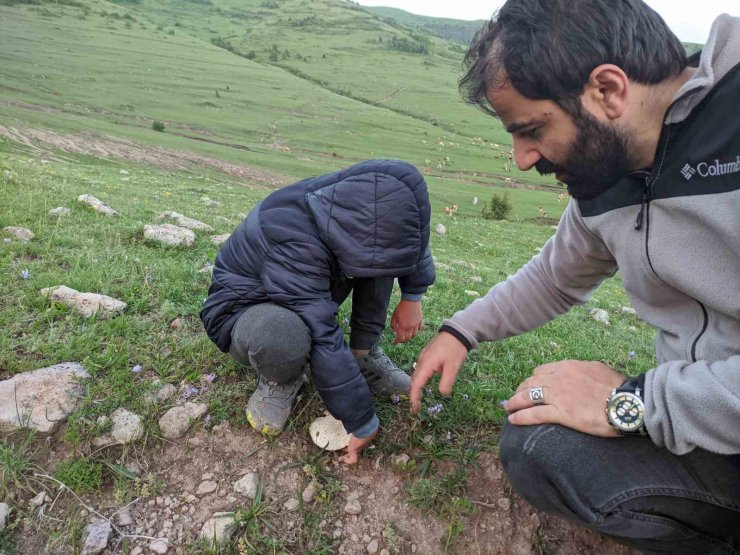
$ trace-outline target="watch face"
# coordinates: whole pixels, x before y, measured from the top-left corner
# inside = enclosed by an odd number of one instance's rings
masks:
[[[642,426],[644,422],[644,405],[640,397],[632,393],[626,392],[617,392],[611,399],[609,403],[607,412],[610,422],[621,431],[626,432],[638,431]]]

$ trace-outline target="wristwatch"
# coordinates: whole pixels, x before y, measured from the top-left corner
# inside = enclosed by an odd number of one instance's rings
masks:
[[[627,379],[620,387],[613,389],[611,395],[606,402],[606,414],[609,424],[615,428],[620,435],[631,436],[648,436],[645,424],[645,414],[643,398],[644,382],[644,375],[639,377]]]

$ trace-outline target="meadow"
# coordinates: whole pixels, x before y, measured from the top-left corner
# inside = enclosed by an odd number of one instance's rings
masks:
[[[14,508],[9,527],[0,532],[0,551],[27,553],[31,544],[49,553],[80,551],[84,518],[53,525],[26,509],[28,497],[41,486],[33,477],[40,467],[87,469],[74,475],[77,492],[90,505],[103,498],[109,503],[148,496],[119,468],[130,456],[154,457],[171,443],[161,438],[157,420],[172,403],[150,403],[151,395],[165,383],[208,406],[207,417],[194,426],[198,434],[226,424],[250,438],[244,411],[255,378],[214,347],[203,333],[198,314],[211,279],[207,269],[219,248],[200,232],[193,248],[167,248],[143,240],[143,226],[170,209],[210,224],[215,234],[230,233],[256,202],[280,185],[369,158],[402,158],[418,165],[428,180],[434,223],[446,226],[445,235],[432,234],[432,250],[438,265],[437,281],[422,300],[427,328],[409,344],[392,346],[389,330],[381,346],[407,370],[444,320],[528,262],[550,237],[565,206],[562,189],[548,178],[518,172],[510,158],[510,141],[496,121],[461,103],[455,87],[461,55],[459,47],[436,37],[414,38],[417,32],[392,25],[346,2],[195,2],[173,1],[112,4],[97,2],[0,5],[0,226],[26,226],[36,235],[29,243],[9,239],[0,244],[0,380],[56,363],[80,360],[91,375],[81,404],[50,443],[23,432],[4,436],[0,445],[1,498]],[[444,553],[469,546],[480,493],[468,478],[482,453],[494,454],[505,414],[499,405],[537,365],[563,359],[599,360],[632,375],[654,366],[650,328],[621,308],[630,306],[618,276],[604,281],[588,304],[527,335],[484,346],[471,354],[449,399],[429,389],[421,416],[410,416],[406,402],[377,401],[381,430],[360,471],[366,476],[402,452],[412,456],[400,466],[381,467],[403,479],[402,503],[442,526]],[[325,486],[326,504],[302,507],[298,536],[277,531],[258,502],[247,508],[235,539],[223,552],[334,553],[342,540],[318,532],[321,522],[337,514],[341,479],[324,471],[332,459],[307,443],[307,426],[324,408],[310,384],[283,436],[260,447],[274,454],[298,441],[293,463]],[[40,288],[62,285],[112,296],[129,304],[125,313],[113,318],[85,318],[39,295]],[[94,449],[90,441],[102,431],[99,419],[122,407],[142,416],[146,434],[131,448]],[[513,207],[506,220],[485,219],[480,210],[493,194],[507,194]],[[391,51],[377,41],[395,36],[427,44],[428,55]],[[93,194],[121,213],[108,219],[76,203],[80,194]],[[588,313],[594,307],[609,311],[611,326],[595,321]],[[189,536],[182,548],[196,554],[211,550]],[[71,209],[70,215],[51,219],[47,211],[62,205]],[[79,516],[81,508],[70,496],[65,510]],[[215,36],[227,41],[237,53],[211,42]],[[269,61],[272,44],[279,44],[278,60]],[[213,384],[204,391],[202,377],[214,374]],[[426,409],[441,403],[443,410],[436,414]],[[459,205],[450,217],[443,208]],[[395,552],[407,552],[402,540]],[[344,305],[339,320],[349,317]]]

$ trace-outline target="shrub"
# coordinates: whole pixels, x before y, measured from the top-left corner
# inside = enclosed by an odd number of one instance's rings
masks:
[[[162,121],[155,120],[152,125],[152,128],[154,131],[163,132],[165,131],[165,125]]]
[[[512,209],[511,202],[507,193],[498,194],[493,192],[490,202],[485,202],[482,211],[482,215],[485,219],[500,220],[507,219]]]
[[[246,55],[245,57],[250,60],[254,60],[256,57],[256,53],[254,50],[250,50]]]

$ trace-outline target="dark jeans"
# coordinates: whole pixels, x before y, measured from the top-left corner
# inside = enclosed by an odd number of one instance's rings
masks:
[[[231,356],[242,364],[251,366],[265,379],[279,383],[284,383],[298,377],[304,370],[309,360],[311,347],[311,335],[308,327],[298,315],[287,308],[271,303],[264,303],[248,307],[239,318],[232,330],[230,352]],[[331,283],[332,297],[339,306],[352,294],[352,309],[350,323],[350,348],[360,350],[370,349],[378,344],[384,329],[393,286],[394,278],[364,279],[346,279]]]
[[[500,456],[506,473],[516,492],[538,509],[557,514],[577,524],[607,535],[619,542],[648,553],[692,554],[740,553],[740,455],[724,456],[697,449],[680,457],[658,447],[647,438],[598,438],[555,425],[517,426],[506,424],[500,440]]]

